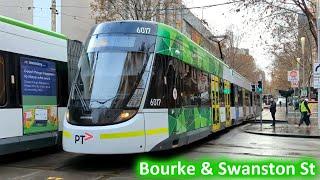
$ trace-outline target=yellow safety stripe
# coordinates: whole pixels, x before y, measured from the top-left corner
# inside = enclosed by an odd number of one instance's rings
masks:
[[[168,128],[157,128],[159,129],[154,129],[148,130],[146,131],[146,135],[150,135],[163,134],[168,133]]]
[[[144,131],[133,131],[131,132],[115,133],[104,134],[100,134],[100,139],[109,139],[122,138],[133,137],[142,136],[144,135]]]
[[[125,138],[134,137],[147,135],[152,135],[163,134],[168,133],[168,128],[159,128],[155,129],[152,129],[144,131],[144,130],[139,131],[135,131],[127,132],[116,133],[100,134],[100,139],[108,139]]]
[[[63,131],[63,137],[71,139],[72,138],[72,134],[71,133],[67,131]]]
[[[136,131],[126,132],[114,133],[110,133],[100,134],[100,139],[108,139],[125,138],[134,137],[147,135],[151,135],[164,134],[168,133],[168,128],[155,128],[157,129],[152,129],[144,131],[145,130]],[[67,131],[63,131],[63,137],[71,139],[73,134]]]

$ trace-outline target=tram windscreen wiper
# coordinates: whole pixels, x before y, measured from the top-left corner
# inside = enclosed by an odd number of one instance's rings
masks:
[[[84,110],[85,111],[89,111],[89,108],[86,103],[79,88],[77,84],[75,82],[74,87],[79,97],[79,99]]]
[[[96,102],[102,105],[103,105],[108,102],[116,98],[118,95],[117,95],[113,97],[102,101],[96,100],[92,100],[89,102]]]
[[[105,100],[101,101],[98,99],[93,100],[93,98],[90,102],[90,103],[95,102],[100,104],[101,106],[96,107],[94,108],[99,108],[104,107],[102,106],[106,104],[106,103],[111,101],[112,100],[116,99],[118,97],[125,96],[125,94],[117,94],[116,96],[109,98]]]

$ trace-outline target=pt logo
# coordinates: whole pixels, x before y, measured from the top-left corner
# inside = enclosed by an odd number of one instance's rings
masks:
[[[83,144],[85,140],[86,141],[87,141],[93,138],[93,135],[87,132],[85,132],[83,136],[83,134],[81,135],[75,135],[75,144],[79,143]]]

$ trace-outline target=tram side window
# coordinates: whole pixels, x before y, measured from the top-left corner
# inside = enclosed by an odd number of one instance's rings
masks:
[[[209,78],[208,74],[203,72],[199,70],[198,71],[198,98],[199,98],[201,102],[201,106],[204,106],[209,107],[210,105],[209,88]]]
[[[197,75],[198,77],[197,69],[186,64],[184,64],[183,67],[182,74],[183,90],[182,92],[183,106],[192,106],[199,105],[201,104],[201,100],[199,96],[198,89],[198,80]]]
[[[238,103],[239,107],[243,106],[243,97],[242,88],[240,87],[238,87]]]
[[[247,90],[245,90],[245,103],[244,101],[245,106],[249,106],[249,94]]]
[[[146,108],[166,108],[167,106],[166,90],[164,80],[166,69],[166,67],[167,57],[162,55],[157,54],[155,60],[152,70],[152,75],[147,98],[145,104]]]
[[[224,81],[221,77],[220,79],[219,86],[219,98],[220,106],[222,106],[222,108],[225,104],[224,89]]]
[[[183,97],[182,99],[183,93],[183,71],[184,63],[177,59],[173,58],[175,63],[174,62],[175,70],[175,87],[177,90],[177,98],[175,102],[176,107],[181,107],[182,105]]]
[[[6,102],[6,95],[5,91],[6,93],[5,88],[6,90],[5,83],[5,66],[4,59],[0,54],[0,106],[4,105]]]

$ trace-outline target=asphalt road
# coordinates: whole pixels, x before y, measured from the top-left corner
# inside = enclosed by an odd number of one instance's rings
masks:
[[[188,146],[171,151],[144,154],[108,156],[104,155],[85,155],[68,153],[54,149],[46,149],[30,152],[26,152],[10,155],[0,157],[0,179],[21,179],[25,180],[64,179],[74,179],[78,180],[85,179],[131,179],[135,177],[135,164],[140,157],[153,157],[165,159],[181,156],[187,159],[196,159],[202,157],[226,157],[244,159],[257,159],[273,157],[286,158],[296,158],[302,156],[313,156],[320,159],[320,151],[319,153],[320,141],[317,139],[307,139],[280,137],[263,136],[244,133],[238,127],[234,129],[212,136]]]

